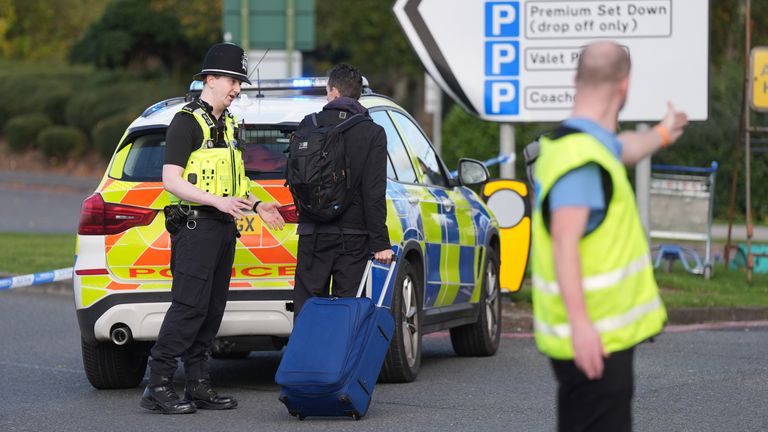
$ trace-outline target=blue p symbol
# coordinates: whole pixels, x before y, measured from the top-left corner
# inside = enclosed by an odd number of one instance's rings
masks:
[[[514,115],[519,114],[519,80],[489,80],[485,82],[485,108],[486,114],[503,115]]]
[[[485,57],[485,74],[497,76],[517,76],[519,73],[519,41],[492,41],[486,42]]]
[[[485,10],[485,37],[519,37],[519,1],[513,2],[492,2],[486,3]]]

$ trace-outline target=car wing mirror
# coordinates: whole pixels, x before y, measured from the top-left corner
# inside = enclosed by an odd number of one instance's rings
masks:
[[[458,171],[458,177],[460,184],[467,186],[482,184],[488,181],[489,177],[489,172],[486,166],[481,162],[477,160],[468,158],[462,158],[459,160]]]

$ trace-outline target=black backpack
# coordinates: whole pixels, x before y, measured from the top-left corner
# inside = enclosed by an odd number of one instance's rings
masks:
[[[304,119],[311,118],[311,124],[293,133],[290,140],[286,168],[286,184],[291,192],[300,215],[305,215],[316,222],[329,222],[340,216],[347,209],[353,195],[348,191],[353,187],[350,177],[350,165],[343,133],[360,122],[372,120],[361,113],[353,115],[336,125],[322,125],[318,122],[317,114],[313,113]],[[348,113],[340,111],[340,117]]]

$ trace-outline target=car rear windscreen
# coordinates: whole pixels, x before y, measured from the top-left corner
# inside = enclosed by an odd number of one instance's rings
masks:
[[[287,155],[287,150],[292,129],[269,129],[246,129],[241,132],[241,141],[243,145],[243,157],[247,174],[252,180],[271,179],[283,179]],[[138,136],[121,149],[118,155],[127,150],[120,180],[140,182],[145,181],[162,181],[162,168],[164,160],[165,142],[165,133],[150,133]],[[120,157],[115,157],[115,163],[119,163]]]

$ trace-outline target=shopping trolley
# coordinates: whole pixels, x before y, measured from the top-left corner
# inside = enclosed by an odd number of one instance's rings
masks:
[[[681,262],[687,272],[703,275],[705,279],[710,279],[713,273],[711,255],[711,232],[715,190],[715,179],[718,166],[717,162],[712,162],[710,167],[694,167],[656,164],[652,165],[650,192],[650,239],[661,239],[665,241],[705,242],[705,257],[703,263],[696,250],[686,245],[670,243],[663,243],[653,246],[652,251],[655,255],[653,267],[657,268],[664,262],[665,268],[668,272],[677,259]]]

